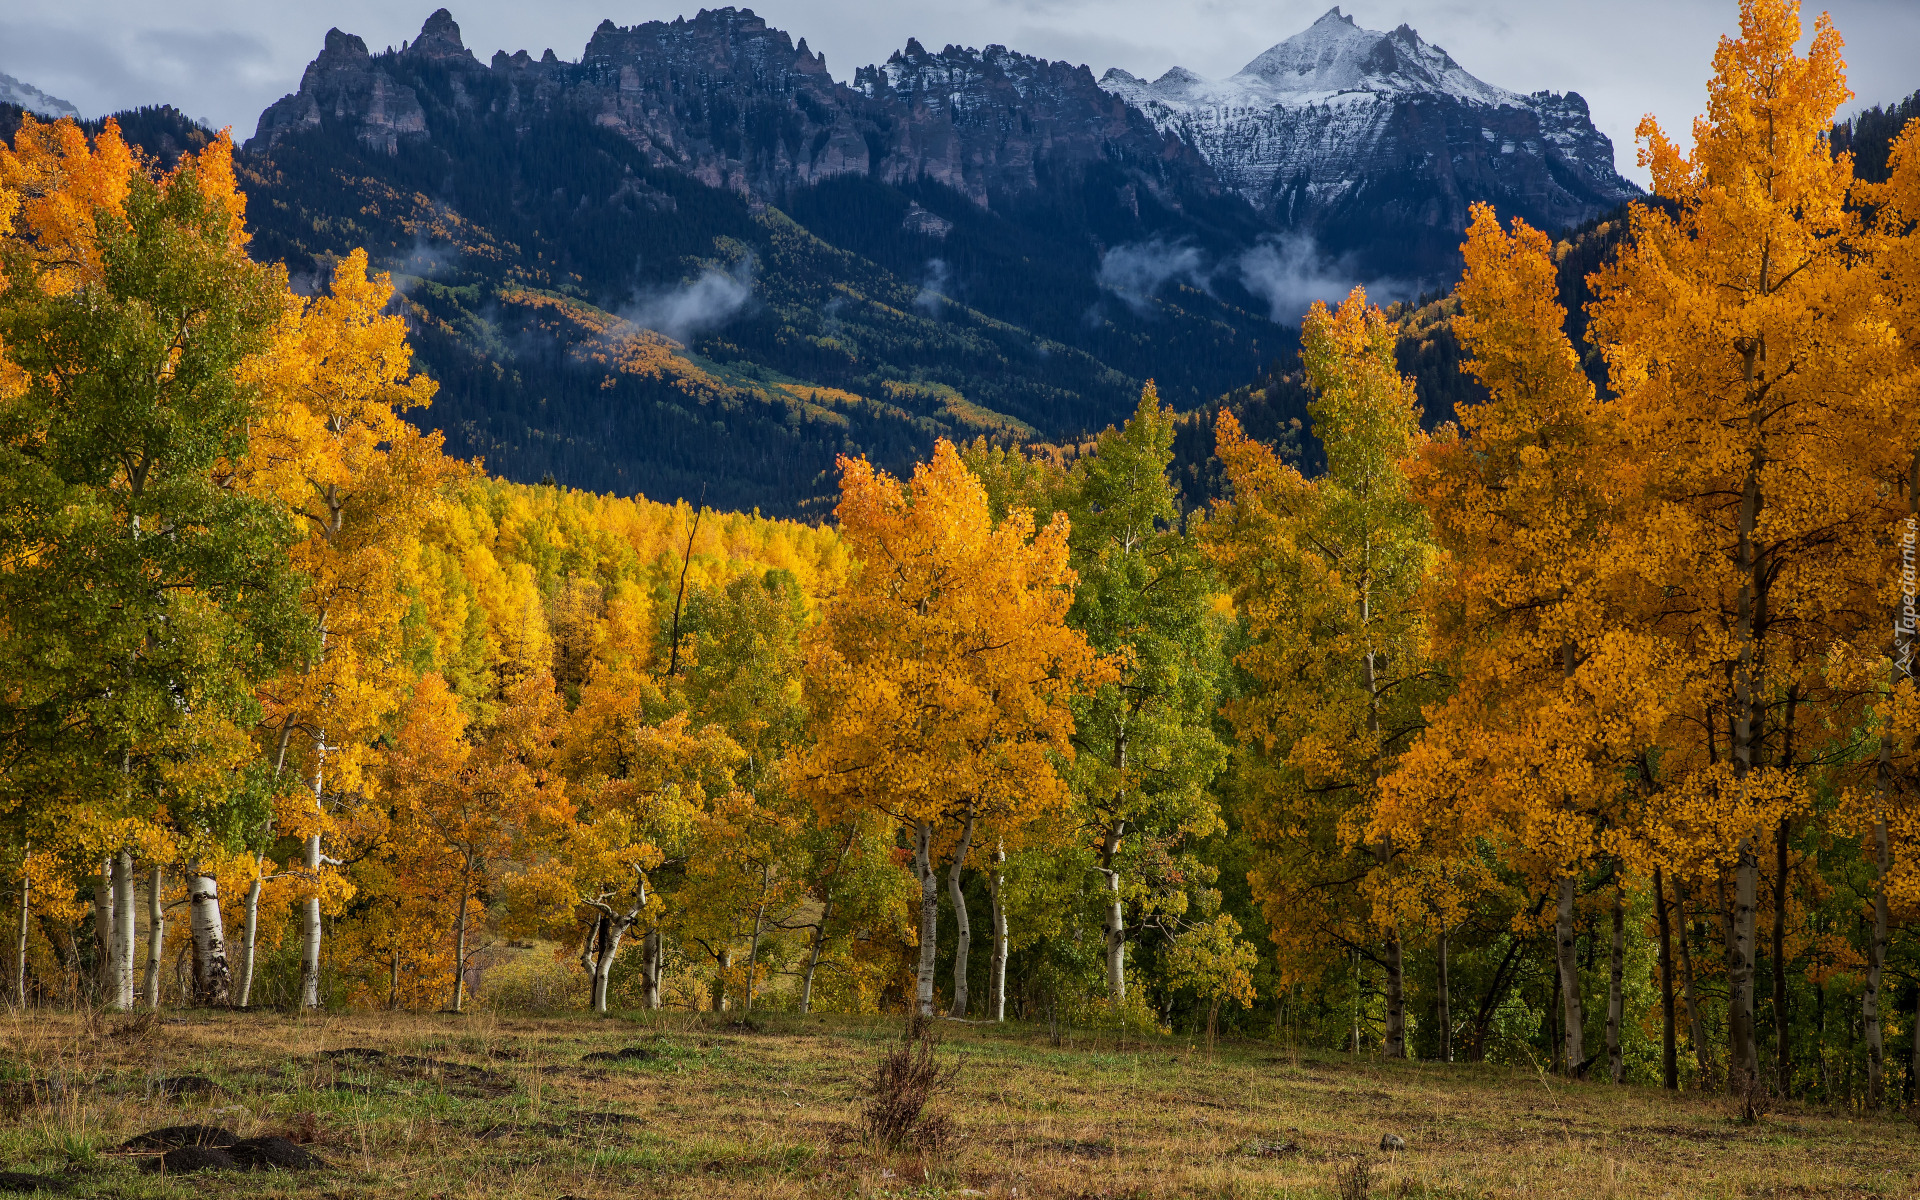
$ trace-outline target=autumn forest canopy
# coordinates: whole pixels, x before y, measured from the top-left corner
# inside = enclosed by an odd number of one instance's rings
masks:
[[[1654,197],[1632,207],[1571,313],[1562,295],[1569,243],[1478,205],[1445,315],[1467,401],[1430,433],[1400,356],[1402,327],[1361,292],[1306,313],[1300,340],[1315,470],[1223,409],[1210,425],[1220,500],[1190,509],[1173,475],[1182,417],[1147,386],[1131,419],[1080,445],[943,440],[906,476],[842,456],[833,519],[819,525],[497,480],[409,420],[435,399],[391,279],[351,253],[315,288],[252,256],[247,203],[226,137],[164,165],[106,126],[26,121],[0,153],[0,842],[10,998],[19,1005],[566,1012],[658,1009],[922,1014],[1257,1038],[1398,1058],[1536,1063],[1571,1076],[1878,1108],[1920,1096],[1920,694],[1914,676],[1920,501],[1920,118],[1865,175],[1832,142],[1847,90],[1840,34],[1787,0],[1744,0],[1689,140],[1645,120],[1637,133]]]

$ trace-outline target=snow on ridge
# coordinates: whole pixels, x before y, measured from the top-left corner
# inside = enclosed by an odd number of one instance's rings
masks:
[[[1197,109],[1293,108],[1434,94],[1492,107],[1529,105],[1525,97],[1479,80],[1405,24],[1388,33],[1361,28],[1336,5],[1306,30],[1270,47],[1227,80],[1210,81],[1177,66],[1150,83],[1119,69],[1108,70],[1100,85],[1150,113],[1164,128],[1176,122],[1170,119]]]
[[[12,104],[45,118],[56,119],[67,117],[82,119],[80,111],[71,103],[49,95],[33,85],[0,72],[0,102]]]

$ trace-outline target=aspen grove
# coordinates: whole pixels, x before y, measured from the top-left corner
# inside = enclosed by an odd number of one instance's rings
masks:
[[[817,525],[492,479],[412,421],[435,397],[407,342],[418,311],[357,251],[304,293],[250,254],[246,206],[226,136],[166,167],[105,127],[26,120],[0,156],[0,850],[10,1001],[20,1006],[894,1012],[1285,1040],[1393,1058],[1535,1062],[1597,1082],[1728,1089],[1751,1113],[1771,1094],[1867,1108],[1920,1103],[1920,697],[1914,669],[1920,494],[1920,121],[1894,143],[1885,182],[1863,182],[1829,136],[1848,91],[1839,32],[1789,0],[1742,0],[1738,35],[1722,39],[1689,148],[1648,118],[1637,136],[1654,185],[1573,313],[1556,273],[1568,243],[1477,205],[1444,314],[1481,398],[1432,426],[1396,354],[1408,306],[1377,307],[1361,289],[1303,314],[1300,362],[1324,469],[1311,476],[1223,409],[1214,428],[1223,499],[1193,507],[1169,473],[1182,421],[1148,386],[1130,420],[1071,446],[946,441],[898,476],[855,454],[838,460],[838,507]]]

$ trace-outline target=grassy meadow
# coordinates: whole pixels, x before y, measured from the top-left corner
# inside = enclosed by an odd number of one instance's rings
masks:
[[[668,1013],[606,1018],[188,1013],[157,1018],[36,1013],[3,1017],[5,1082],[0,1084],[0,1191],[33,1188],[81,1197],[632,1197],[1344,1197],[1585,1197],[1920,1196],[1920,1135],[1910,1120],[1783,1105],[1747,1126],[1725,1097],[1562,1081],[1507,1067],[1379,1062],[1251,1040],[1207,1048],[1182,1040],[1065,1033],[1057,1044],[1045,1027],[940,1022],[943,1059],[964,1058],[954,1091],[941,1101],[955,1132],[940,1150],[886,1151],[862,1133],[863,1082],[901,1028],[898,1019]],[[117,1147],[138,1133],[186,1122],[221,1126],[242,1137],[280,1133],[321,1155],[329,1165],[314,1171],[154,1173]],[[1378,1149],[1387,1133],[1405,1138],[1404,1153]]]

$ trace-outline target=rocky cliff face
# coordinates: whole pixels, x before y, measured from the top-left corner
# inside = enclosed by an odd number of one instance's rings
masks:
[[[1471,203],[1484,199],[1549,231],[1584,221],[1640,193],[1615,171],[1612,143],[1592,125],[1586,102],[1577,93],[1521,95],[1484,83],[1405,25],[1386,33],[1362,29],[1335,7],[1305,31],[1265,51],[1227,81],[1209,81],[1178,67],[1151,82],[1111,69],[1100,82],[1205,157],[1228,186],[1284,225],[1315,231],[1331,249],[1353,252],[1378,272],[1424,275],[1449,267]]]
[[[29,83],[17,79],[5,73],[0,73],[0,104],[12,105],[47,120],[57,120],[64,117],[81,118],[79,110],[66,101],[50,95]]]
[[[457,24],[444,8],[428,19],[420,37],[398,51],[372,56],[359,37],[333,30],[295,92],[265,110],[249,148],[265,151],[293,133],[326,125],[350,130],[368,147],[394,154],[404,138],[434,139],[436,111],[455,121],[463,111],[503,116],[572,114],[619,133],[643,151],[653,165],[682,171],[709,185],[764,198],[846,174],[895,183],[933,179],[988,207],[994,195],[1034,188],[1042,171],[1102,162],[1121,163],[1149,187],[1218,192],[1218,181],[1201,154],[1101,87],[1086,68],[1032,58],[995,46],[982,51],[950,47],[935,55],[913,42],[882,66],[861,69],[851,87],[832,80],[821,57],[745,9],[723,8],[680,19],[624,27],[603,21],[577,63],[501,52],[483,65],[463,46]]]

